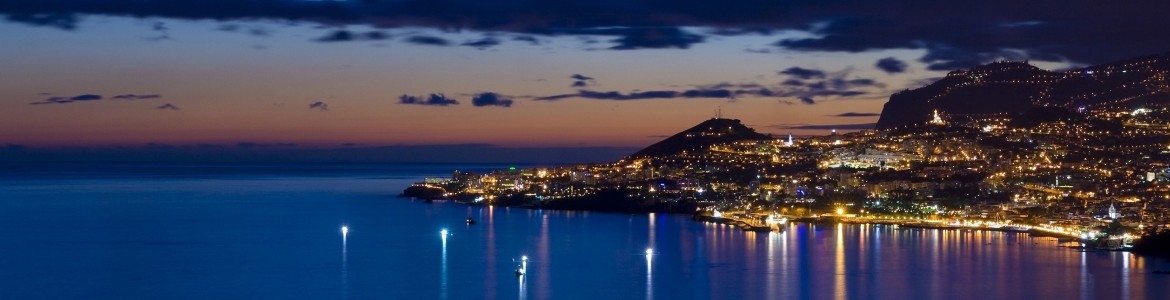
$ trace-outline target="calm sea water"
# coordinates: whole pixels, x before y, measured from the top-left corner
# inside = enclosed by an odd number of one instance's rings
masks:
[[[912,230],[887,226],[795,224],[783,233],[749,233],[725,226],[694,223],[684,216],[615,214],[476,207],[393,198],[407,185],[423,176],[447,175],[451,169],[479,169],[504,166],[398,165],[367,166],[345,165],[274,166],[270,165],[64,165],[36,166],[0,165],[0,299],[714,299],[1170,299],[1170,275],[1152,274],[1153,270],[1170,270],[1170,262],[1121,252],[1084,252],[1056,246],[1055,239],[1031,238],[1021,234],[969,231]],[[513,273],[521,256],[528,256],[527,275],[518,277]],[[475,225],[464,224],[468,215],[480,221]],[[349,233],[343,237],[340,227],[348,225]]]

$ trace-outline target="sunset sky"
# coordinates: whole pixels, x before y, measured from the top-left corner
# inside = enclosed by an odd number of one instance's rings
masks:
[[[890,93],[926,84],[951,70],[1002,59],[1025,60],[1046,69],[1063,69],[1170,50],[1170,27],[1161,22],[1169,5],[1156,1],[1120,5],[1098,1],[977,1],[969,4],[944,1],[597,1],[373,1],[187,0],[153,1],[45,0],[41,1],[0,1],[0,109],[0,144],[9,154],[44,149],[134,149],[215,147],[258,148],[311,148],[449,146],[517,148],[606,148],[621,151],[639,148],[713,116],[716,108],[765,134],[823,134],[830,128],[850,130],[874,123]]]

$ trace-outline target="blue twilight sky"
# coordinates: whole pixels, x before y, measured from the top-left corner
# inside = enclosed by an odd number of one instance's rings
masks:
[[[320,149],[391,149],[451,148],[481,155],[517,148],[554,152],[575,149],[600,155],[560,160],[603,160],[649,144],[712,116],[716,108],[764,133],[823,134],[827,128],[857,129],[873,123],[890,93],[923,85],[951,70],[997,60],[1028,60],[1042,68],[1057,69],[1101,63],[1126,57],[1170,51],[1170,28],[1161,21],[1170,5],[1159,1],[1132,1],[1121,4],[1092,1],[977,1],[965,4],[945,1],[661,1],[639,0],[607,1],[374,1],[188,0],[152,1],[50,0],[0,2],[0,114],[0,154],[8,160],[84,160],[90,156],[116,161],[121,157],[251,157],[240,153],[296,152],[291,157],[338,155]]]

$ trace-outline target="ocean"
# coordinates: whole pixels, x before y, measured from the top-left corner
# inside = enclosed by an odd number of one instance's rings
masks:
[[[580,212],[468,206],[442,201],[429,202],[394,197],[411,183],[432,176],[448,176],[453,169],[477,171],[509,167],[505,165],[396,164],[390,165],[323,164],[281,165],[255,164],[46,164],[34,165],[0,164],[0,299],[974,299],[1170,299],[1170,275],[1152,273],[1170,269],[1169,261],[1122,252],[1082,251],[1057,246],[1057,240],[1016,233],[898,228],[893,226],[793,224],[781,233],[751,233],[727,226],[695,222],[681,215]],[[464,222],[469,216],[479,222],[471,226]],[[525,276],[514,274],[523,265]]]

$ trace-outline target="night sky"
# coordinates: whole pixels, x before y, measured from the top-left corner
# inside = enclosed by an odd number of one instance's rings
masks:
[[[857,130],[873,123],[891,93],[924,85],[952,70],[998,60],[1026,60],[1045,69],[1057,70],[1170,51],[1169,4],[1163,1],[923,1],[584,0],[580,1],[403,1],[151,0],[130,1],[0,0],[0,160],[201,160],[251,161],[256,160],[335,161],[339,152],[354,161],[432,161],[478,155],[461,161],[593,161],[617,158],[713,116],[716,108],[765,134],[824,134],[828,129]],[[439,149],[448,156],[425,156]]]

